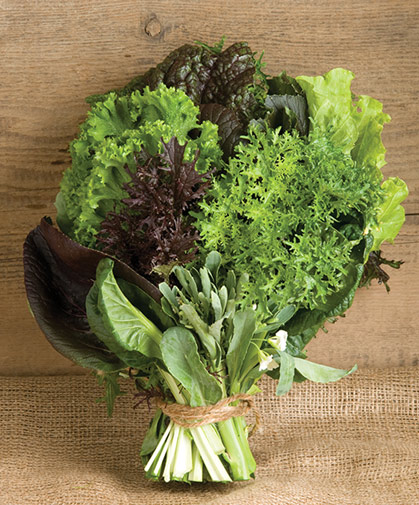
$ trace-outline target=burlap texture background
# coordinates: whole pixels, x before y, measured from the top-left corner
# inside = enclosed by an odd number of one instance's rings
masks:
[[[419,503],[419,459],[418,412],[419,372],[417,368],[360,371],[336,384],[326,385],[307,383],[294,386],[291,393],[280,399],[274,397],[274,384],[268,380],[264,382],[264,392],[256,401],[262,416],[263,426],[253,438],[251,443],[258,466],[257,479],[249,483],[184,485],[179,483],[166,484],[149,482],[144,479],[138,453],[151,414],[146,409],[132,410],[133,400],[131,393],[118,400],[114,417],[109,420],[106,416],[105,407],[94,402],[103,393],[92,377],[0,378],[0,505],[185,505],[189,504],[228,505],[250,504],[265,505],[318,505],[414,505]]]

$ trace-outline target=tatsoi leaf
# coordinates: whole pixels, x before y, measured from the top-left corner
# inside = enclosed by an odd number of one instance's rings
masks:
[[[123,346],[119,342],[114,336],[112,330],[104,322],[103,317],[99,309],[98,304],[99,289],[97,283],[95,283],[88,293],[86,300],[86,311],[89,324],[92,329],[98,338],[128,366],[139,369],[141,369],[144,364],[144,356],[136,350],[128,350]]]
[[[374,243],[372,247],[373,252],[379,250],[381,245],[384,241],[393,242],[401,227],[405,220],[405,213],[404,208],[399,204],[408,196],[408,189],[404,181],[397,178],[391,177],[383,182],[382,187],[385,193],[384,200],[378,211],[377,217],[378,223],[378,227],[370,229],[374,239]]]
[[[111,331],[113,336],[120,346],[129,351],[137,351],[151,358],[161,358],[161,354],[159,346],[161,335],[160,330],[136,308],[132,305],[122,292],[117,283],[112,272],[113,264],[112,260],[108,259],[104,259],[99,263],[97,271],[97,285],[99,290],[98,301],[99,309],[102,315],[105,326]]]
[[[221,256],[218,252],[214,251],[211,251],[207,256],[205,264],[205,266],[212,275],[213,278],[216,283],[218,275],[219,268],[221,264]]]
[[[165,331],[160,344],[163,360],[170,373],[174,376],[191,395],[190,406],[199,406],[213,404],[220,400],[222,395],[221,387],[216,378],[209,374],[199,356],[196,341],[191,332],[184,328],[178,327],[172,327]]]
[[[285,352],[280,352],[280,374],[278,383],[276,391],[276,395],[279,396],[284,395],[289,392],[292,386],[294,377],[295,369],[295,358],[291,356]]]
[[[306,378],[314,382],[324,383],[333,382],[338,380],[352,373],[357,369],[357,364],[350,370],[337,369],[307,361],[303,359],[298,358],[294,358],[295,368]]]
[[[252,309],[249,309],[244,311],[236,313],[233,320],[234,329],[232,338],[227,353],[226,360],[230,384],[232,384],[240,378],[241,368],[246,357],[256,326],[255,313]]]

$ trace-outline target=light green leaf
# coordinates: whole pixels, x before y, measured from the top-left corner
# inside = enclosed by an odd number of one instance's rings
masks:
[[[399,204],[408,196],[408,188],[404,181],[398,178],[391,177],[383,182],[382,187],[385,193],[384,200],[377,213],[378,227],[374,227],[370,230],[375,240],[371,250],[376,251],[380,249],[381,244],[385,241],[392,243],[397,235],[405,220],[405,213],[404,208]]]
[[[207,256],[205,264],[205,266],[209,271],[212,275],[213,278],[215,282],[217,281],[218,273],[219,268],[221,263],[221,256],[218,252],[214,251],[211,251]]]
[[[323,365],[318,364],[299,358],[294,358],[295,368],[306,378],[312,381],[322,383],[334,382],[352,373],[357,369],[357,364],[350,370],[337,369]]]
[[[113,261],[108,258],[101,260],[97,268],[97,283],[99,291],[98,298],[98,306],[104,322],[105,326],[111,331],[114,338],[120,346],[129,351],[137,351],[148,357],[162,358],[159,346],[162,334],[160,330],[135,307],[131,303],[122,292],[117,283],[112,272],[113,266]]]
[[[144,356],[136,350],[128,350],[123,346],[119,342],[114,336],[112,329],[108,327],[100,311],[98,304],[99,289],[97,280],[90,290],[86,298],[86,312],[90,327],[98,338],[105,344],[107,348],[115,354],[128,366],[141,369],[144,364]]]
[[[240,379],[240,373],[248,351],[256,326],[255,312],[248,308],[247,310],[235,313],[233,320],[233,325],[234,329],[232,338],[229,345],[226,357],[226,361],[229,379],[231,385]]]
[[[279,396],[284,395],[289,392],[292,386],[294,377],[295,369],[295,358],[291,356],[285,352],[280,352],[280,374],[278,383],[276,391],[276,395]]]
[[[218,347],[214,338],[211,334],[207,323],[202,320],[197,312],[194,307],[190,304],[184,304],[180,306],[181,315],[183,315],[185,320],[185,325],[191,327],[197,333],[200,338],[202,344],[207,351],[209,356],[212,360],[216,360],[218,352],[217,351]]]
[[[310,77],[304,76],[297,77],[298,82],[306,93],[310,116],[318,128],[325,130],[331,128],[333,133],[332,139],[337,145],[342,147],[346,153],[350,153],[353,160],[361,166],[367,167],[375,173],[377,180],[381,180],[382,175],[380,170],[385,163],[384,155],[386,151],[381,140],[382,126],[390,120],[390,116],[384,113],[380,102],[366,95],[357,96],[353,95],[350,89],[354,74],[347,70],[340,68],[334,68],[323,76]]]
[[[182,385],[191,394],[190,406],[199,406],[213,404],[220,400],[222,396],[222,391],[219,383],[216,378],[209,374],[200,358],[197,345],[195,339],[190,331],[181,327],[172,327],[164,332],[161,343],[161,349],[164,363],[169,371]]]

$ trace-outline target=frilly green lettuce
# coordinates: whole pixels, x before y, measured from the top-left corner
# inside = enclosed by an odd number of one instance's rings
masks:
[[[56,203],[58,213],[57,221],[61,229],[80,244],[91,247],[95,246],[95,236],[108,212],[118,210],[120,203],[127,195],[123,187],[130,179],[126,167],[133,171],[135,167],[135,154],[144,149],[152,155],[162,151],[161,139],[166,142],[175,136],[181,145],[187,144],[184,157],[186,161],[192,161],[198,149],[199,155],[195,168],[202,173],[220,162],[222,152],[218,144],[218,127],[208,121],[198,122],[199,110],[183,91],[161,85],[152,92],[147,87],[142,93],[135,91],[130,95],[118,97],[115,93],[110,93],[104,101],[94,104],[85,122],[81,125],[79,137],[71,143],[72,166],[65,171]],[[194,131],[194,139],[190,136]]]

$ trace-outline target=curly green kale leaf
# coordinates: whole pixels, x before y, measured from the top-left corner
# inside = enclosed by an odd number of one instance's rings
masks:
[[[174,136],[181,145],[186,145],[184,153],[185,161],[192,162],[198,149],[200,155],[196,161],[196,169],[203,174],[213,166],[219,166],[222,153],[218,143],[217,126],[207,121],[198,124],[199,109],[182,91],[160,84],[154,92],[146,88],[142,93],[135,91],[128,96],[119,97],[112,92],[105,101],[96,103],[89,113],[86,121],[81,125],[79,137],[71,143],[72,166],[64,172],[60,193],[57,199],[57,221],[61,229],[80,244],[92,247],[97,245],[96,236],[106,215],[110,212],[118,211],[121,206],[121,201],[129,196],[124,186],[131,181],[130,172],[134,173],[136,169],[135,154],[145,149],[151,156],[163,152],[163,142],[168,142]]]

